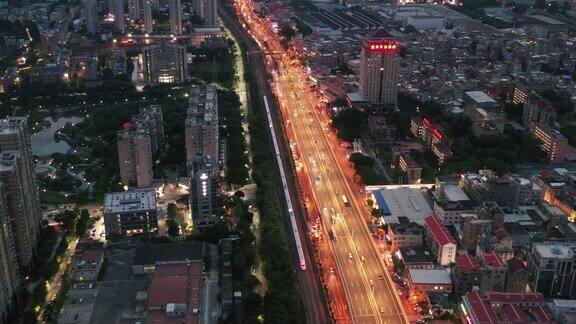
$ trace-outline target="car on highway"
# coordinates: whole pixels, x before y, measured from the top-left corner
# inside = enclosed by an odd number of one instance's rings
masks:
[[[352,254],[353,253],[349,252],[348,256],[351,261],[353,258]]]
[[[380,308],[380,311],[381,313],[385,313],[385,309],[382,305]]]

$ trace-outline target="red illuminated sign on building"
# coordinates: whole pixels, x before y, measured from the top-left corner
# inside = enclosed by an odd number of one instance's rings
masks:
[[[442,138],[442,133],[437,129],[433,129],[433,135],[437,140],[441,140]]]
[[[368,44],[367,48],[374,51],[393,51],[398,49],[400,47],[397,44],[388,42],[380,42],[374,43],[375,42]]]

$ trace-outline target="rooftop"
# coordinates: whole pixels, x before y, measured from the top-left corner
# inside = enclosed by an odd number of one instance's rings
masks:
[[[544,243],[542,244],[534,244],[534,248],[538,253],[541,257],[545,258],[562,259],[570,259],[574,257],[574,252],[569,246],[557,244],[548,244]]]
[[[149,309],[146,323],[198,323],[199,319],[199,313],[202,296],[202,274],[203,266],[202,261],[196,261],[192,262],[164,264],[157,265],[149,288],[147,305]]]
[[[450,284],[452,283],[449,272],[445,269],[409,269],[409,274],[412,283],[419,284]]]
[[[521,270],[525,270],[527,269],[526,266],[522,260],[518,258],[511,258],[506,261],[508,265],[508,271],[509,273],[513,273]]]
[[[486,103],[494,104],[497,102],[496,101],[485,93],[480,91],[467,91],[469,92],[465,92],[465,94],[477,103],[481,103],[479,104]]]
[[[155,264],[159,262],[192,261],[202,260],[203,250],[203,243],[199,242],[181,242],[177,243],[155,244],[147,244],[141,245],[136,248],[133,265],[148,265]]]
[[[576,300],[558,299],[554,299],[553,298],[552,303],[556,308],[572,308],[576,309]]]
[[[456,264],[459,270],[464,272],[468,272],[474,270],[479,270],[480,268],[478,261],[475,258],[468,254],[463,254],[465,255],[457,255],[456,258]]]
[[[157,208],[156,199],[156,191],[153,189],[149,189],[145,190],[139,190],[123,192],[109,193],[105,195],[104,214],[113,213],[121,213],[143,211],[154,210]]]
[[[454,184],[447,184],[443,186],[443,190],[447,200],[450,201],[459,201],[470,200],[468,196],[466,194],[458,185]]]
[[[90,250],[85,250],[82,256],[82,260],[86,263],[92,264],[97,263],[101,260],[103,255],[103,251],[99,250],[89,249]]]
[[[428,249],[424,247],[400,247],[400,253],[406,265],[421,263],[429,263],[433,264],[436,260]]]
[[[442,223],[434,216],[430,216],[425,219],[426,226],[432,235],[438,243],[442,246],[450,243],[454,243],[452,237],[448,233],[446,229]]]
[[[424,219],[433,213],[433,212],[419,189],[405,186],[401,186],[393,189],[387,188],[372,191],[377,203],[378,207],[383,210],[384,223],[399,223],[399,217],[405,217],[410,221],[424,226]]]
[[[483,255],[485,261],[491,266],[495,268],[498,268],[504,266],[504,263],[497,254],[493,251],[490,251],[486,253]]]
[[[554,323],[549,317],[544,309],[545,305],[544,299],[542,295],[538,293],[501,293],[493,292],[482,295],[478,292],[469,292],[464,297],[464,305],[469,311],[473,323],[482,324],[515,323],[529,322]],[[533,303],[529,307],[527,303]]]

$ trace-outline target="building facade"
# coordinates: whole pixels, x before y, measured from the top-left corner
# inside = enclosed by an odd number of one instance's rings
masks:
[[[134,186],[142,188],[150,186],[153,180],[152,161],[152,149],[150,133],[145,129],[140,128],[134,129],[129,129],[120,130],[117,135],[117,143],[121,183],[125,186]]]
[[[399,66],[399,54],[400,46],[396,39],[389,37],[385,38],[373,38],[364,42],[361,52],[361,56],[359,88],[361,97],[374,106],[382,108],[389,106],[395,106],[397,101]]]
[[[450,264],[455,262],[456,254],[456,245],[443,224],[434,216],[430,216],[425,219],[426,235],[426,240],[432,252],[437,259],[438,263],[443,266],[449,266]]]
[[[143,70],[144,80],[148,83],[181,83],[187,80],[188,76],[186,58],[186,50],[184,46],[164,42],[148,46],[143,49]]]
[[[7,316],[13,310],[22,285],[16,252],[16,248],[11,229],[11,220],[9,216],[9,211],[5,201],[3,184],[0,184],[0,322],[3,322]]]
[[[137,20],[141,18],[140,3],[141,0],[128,0],[128,9],[129,17],[133,20]]]
[[[193,160],[196,156],[207,156],[213,158],[217,163],[219,156],[219,133],[218,110],[218,101],[216,87],[213,85],[200,86],[196,85],[191,87],[189,95],[189,104],[185,126],[185,140],[187,161]]]
[[[572,247],[565,245],[550,243],[535,243],[528,255],[528,269],[530,273],[530,282],[532,290],[542,293],[546,296],[553,297],[569,298],[572,299],[576,298],[576,255]]]
[[[115,27],[118,32],[123,33],[125,32],[125,9],[124,11],[125,1],[123,0],[115,0],[114,5],[114,19]]]
[[[97,1],[95,0],[84,0],[84,6],[86,22],[87,29],[88,33],[95,35],[99,30],[98,15]]]
[[[217,164],[213,158],[205,156],[198,156],[189,161],[190,173],[190,207],[194,229],[202,229],[220,223],[220,219],[218,215],[217,190],[218,190],[218,168]]]
[[[401,154],[399,160],[399,166],[402,171],[406,176],[407,183],[411,184],[415,184],[420,183],[421,179],[422,170],[422,166],[418,163],[408,154]]]
[[[29,267],[38,243],[41,223],[40,201],[36,182],[33,170],[33,162],[31,150],[30,137],[26,117],[11,117],[0,121],[0,163],[2,167],[2,176],[6,198],[6,204],[12,227],[12,233],[19,264],[25,268]]]
[[[152,234],[157,234],[158,223],[157,220],[157,208],[156,191],[153,189],[141,190],[123,192],[111,193],[106,194],[104,205],[104,222],[107,238],[111,239],[122,236],[128,236]]]
[[[204,0],[205,7],[204,14],[205,23],[204,26],[206,28],[217,28],[218,26],[217,15],[217,0]]]
[[[152,0],[143,0],[143,5],[144,25],[144,32],[147,34],[151,34],[154,32],[153,21],[152,9],[153,3],[152,5]]]
[[[179,0],[169,0],[169,16],[171,32],[174,35],[181,35],[182,33],[182,14],[181,1]]]
[[[542,124],[535,123],[531,129],[533,135],[540,144],[540,148],[547,153],[549,163],[556,163],[560,164],[566,162],[565,158],[568,150],[568,141],[559,131]]]

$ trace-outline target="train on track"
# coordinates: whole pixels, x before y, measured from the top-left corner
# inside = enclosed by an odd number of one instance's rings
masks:
[[[278,142],[274,129],[271,112],[269,106],[267,97],[263,96],[269,127],[272,135],[272,139],[276,158],[279,169],[285,198],[287,205],[291,226],[299,261],[299,266],[302,271],[306,271],[306,262],[303,250],[301,238],[298,229],[294,211],[293,212],[292,203],[288,188],[287,181],[284,169],[284,163],[281,158]]]

